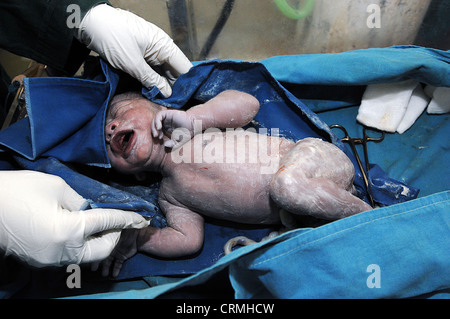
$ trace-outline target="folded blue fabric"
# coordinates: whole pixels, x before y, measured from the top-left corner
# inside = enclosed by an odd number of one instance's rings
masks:
[[[104,63],[102,63],[102,72],[92,79],[68,78],[51,77],[47,78],[25,78],[24,81],[27,112],[28,116],[0,132],[0,144],[26,158],[30,160],[34,160],[40,157],[55,157],[62,161],[80,163],[105,167],[109,167],[109,162],[106,152],[104,137],[104,125],[105,113],[108,102],[115,92],[119,77],[115,72]]]
[[[449,71],[450,51],[408,45],[385,48],[375,48],[337,53],[303,55],[299,57],[294,55],[288,56],[276,56],[260,61],[279,82],[300,84],[344,86],[399,82],[410,79],[438,87],[443,86],[450,87],[450,75]]]

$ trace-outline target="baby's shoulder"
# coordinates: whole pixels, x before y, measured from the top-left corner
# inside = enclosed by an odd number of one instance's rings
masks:
[[[160,184],[158,201],[160,206],[163,208],[163,206],[166,207],[173,205],[178,206],[182,206],[178,200],[177,191],[174,191],[172,187],[166,182],[163,179]]]
[[[173,176],[169,176],[171,177],[165,177],[161,180],[159,190],[159,198],[166,201],[171,202],[177,202],[177,200],[182,193],[182,192],[186,192],[186,190],[181,183],[177,182],[177,178]]]

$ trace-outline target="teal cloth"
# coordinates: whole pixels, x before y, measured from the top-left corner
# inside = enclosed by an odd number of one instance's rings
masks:
[[[445,292],[450,288],[449,246],[450,240],[450,191],[437,194],[350,217],[315,229],[300,229],[292,231],[272,240],[241,248],[222,258],[215,265],[187,278],[149,288],[78,296],[74,298],[130,298],[135,299],[160,297],[169,292],[202,284],[224,269],[229,268],[231,282],[235,291],[235,298],[405,298],[429,295],[435,296],[442,292],[441,297],[449,297]],[[373,271],[371,265],[379,266],[379,278],[380,288],[371,287]]]

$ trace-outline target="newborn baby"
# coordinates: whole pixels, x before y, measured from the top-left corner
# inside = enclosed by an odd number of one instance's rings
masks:
[[[107,151],[112,167],[125,174],[135,174],[139,179],[146,171],[162,173],[159,195],[159,205],[167,220],[168,227],[161,229],[150,227],[140,230],[123,232],[123,237],[115,252],[105,263],[108,268],[115,261],[113,274],[117,274],[123,261],[138,251],[162,257],[171,258],[195,253],[203,246],[203,216],[240,223],[255,224],[280,224],[280,208],[297,215],[308,215],[323,219],[334,220],[372,209],[369,205],[355,196],[353,186],[354,168],[348,157],[333,144],[314,138],[308,138],[295,142],[284,138],[259,134],[238,128],[250,123],[259,110],[259,102],[252,95],[230,89],[221,93],[207,102],[184,111],[169,109],[151,102],[138,94],[128,93],[116,96],[109,107],[106,119],[105,134]]]

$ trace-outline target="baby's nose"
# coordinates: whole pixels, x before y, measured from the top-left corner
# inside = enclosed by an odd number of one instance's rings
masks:
[[[118,126],[119,124],[115,121],[113,121],[106,125],[105,130],[105,136],[106,142],[110,143],[115,130]]]

